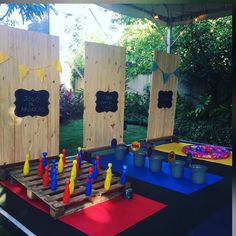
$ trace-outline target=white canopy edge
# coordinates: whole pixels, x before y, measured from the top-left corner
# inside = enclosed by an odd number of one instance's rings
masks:
[[[187,24],[197,18],[198,19],[210,18],[212,19],[220,17],[232,15],[232,4],[204,3],[192,3],[188,4],[99,4],[99,6],[127,16],[138,18],[145,18],[149,19],[153,21],[157,21],[163,25],[172,25],[172,26],[176,25]],[[155,19],[154,16],[158,16],[158,19]]]

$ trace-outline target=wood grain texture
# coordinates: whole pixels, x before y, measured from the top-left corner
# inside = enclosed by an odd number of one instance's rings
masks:
[[[119,184],[121,178],[113,174],[109,191],[104,189],[104,183],[106,176],[106,170],[100,170],[98,174],[97,178],[92,180],[92,188],[90,197],[85,195],[86,183],[88,172],[88,168],[93,166],[92,164],[82,160],[79,170],[79,174],[76,179],[74,183],[74,192],[71,194],[69,203],[65,204],[63,202],[63,193],[65,189],[65,180],[70,178],[71,169],[73,165],[74,158],[67,158],[67,163],[62,173],[57,174],[57,187],[55,191],[51,190],[50,186],[46,187],[42,187],[42,177],[37,176],[37,163],[32,164],[32,169],[28,176],[24,176],[20,167],[10,172],[11,179],[19,183],[27,189],[27,196],[29,199],[33,199],[37,198],[46,204],[50,209],[50,213],[53,218],[57,218],[63,215],[71,214],[72,213],[86,208],[92,206],[101,202],[107,201],[115,197],[123,194],[124,190],[131,186],[129,181],[124,185]]]
[[[83,145],[85,149],[96,148],[111,145],[111,140],[115,137],[117,140],[118,144],[123,143],[123,134],[124,112],[124,102],[125,80],[125,49],[121,47],[107,45],[87,42],[85,44],[85,79],[84,102],[84,128]],[[96,113],[96,91],[112,92],[113,91],[117,91],[119,95],[118,100],[118,110],[115,112],[106,112]]]
[[[43,83],[36,77],[32,69],[24,80],[19,80],[18,69],[18,64],[23,64],[30,68],[34,69],[50,65],[55,60],[59,60],[59,38],[54,36],[12,28],[4,26],[0,26],[0,50],[12,57],[9,61],[0,64],[0,152],[0,164],[7,163],[13,163],[25,160],[26,153],[30,153],[30,159],[37,159],[43,151],[47,151],[48,156],[57,155],[59,150],[59,86],[60,80],[59,73],[53,68],[49,66],[45,70],[45,77]],[[21,118],[14,115],[15,106],[15,92],[17,89],[36,90],[46,90],[50,93],[49,100],[49,113],[46,117],[34,116],[26,116]]]
[[[173,135],[175,115],[176,105],[177,92],[178,78],[173,74],[171,74],[168,81],[164,85],[163,76],[161,71],[162,70],[158,69],[152,73],[152,82],[150,94],[149,115],[148,119],[148,123],[147,140],[154,139],[167,136],[171,136]],[[160,52],[154,51],[154,60],[161,69],[166,73],[172,73],[179,67],[180,63],[180,57],[176,55]],[[172,108],[158,108],[157,104],[158,100],[158,94],[160,90],[167,91],[173,91]]]

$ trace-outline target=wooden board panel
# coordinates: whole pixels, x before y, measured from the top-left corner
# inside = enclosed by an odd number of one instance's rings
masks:
[[[148,123],[147,140],[163,137],[169,136],[173,136],[174,123],[176,106],[177,90],[178,81],[177,77],[173,74],[171,74],[168,81],[165,84],[163,80],[163,75],[162,71],[166,73],[171,73],[175,71],[179,66],[180,60],[179,56],[155,51],[154,54],[154,60],[161,69],[158,69],[152,73],[152,84],[150,94],[150,99],[149,112]],[[158,108],[157,103],[158,105],[158,94],[160,90],[165,91],[173,91],[172,108]]]
[[[54,68],[49,66],[55,60],[59,60],[59,41],[58,37],[48,35],[44,34],[17,29],[4,26],[0,26],[0,51],[12,57],[9,61],[0,64],[0,122],[0,165],[4,163],[13,163],[23,161],[26,153],[30,153],[30,159],[37,159],[41,152],[47,151],[49,156],[57,155],[59,147],[59,74]],[[36,90],[46,90],[50,93],[49,100],[49,113],[46,117],[36,116],[17,117],[14,113],[15,107],[15,92],[17,89]],[[48,66],[45,71],[45,78],[42,83],[35,75],[34,71],[30,70],[28,76],[23,80],[19,80],[18,67],[19,64],[23,64],[30,68],[38,68]]]
[[[87,42],[85,44],[85,79],[84,102],[84,128],[83,145],[85,149],[97,148],[110,145],[113,138],[116,138],[118,143],[123,143],[123,134],[124,112],[124,101],[125,79],[125,49],[121,47],[107,45]],[[114,91],[118,92],[118,110],[114,112],[109,111],[100,113],[96,112],[96,92],[98,91],[110,92]]]

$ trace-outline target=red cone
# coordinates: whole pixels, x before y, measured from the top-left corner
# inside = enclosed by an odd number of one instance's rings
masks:
[[[43,174],[43,169],[42,160],[42,156],[40,156],[39,159],[38,172],[37,171],[38,176],[42,176]]]
[[[47,165],[45,168],[45,173],[43,175],[43,187],[47,187],[49,184],[49,176],[48,171],[49,167]]]
[[[69,188],[70,180],[66,180],[66,187],[63,194],[63,202],[64,204],[68,204],[70,200],[70,192]]]
[[[64,149],[62,150],[63,158],[62,156],[63,164],[63,169],[66,165],[66,149]]]
[[[100,156],[97,155],[96,157],[97,163],[97,169],[99,173],[100,170]]]
[[[88,169],[88,174],[92,174],[93,170],[92,166],[91,168],[90,166]],[[88,177],[87,175],[86,182],[87,184],[88,182]]]

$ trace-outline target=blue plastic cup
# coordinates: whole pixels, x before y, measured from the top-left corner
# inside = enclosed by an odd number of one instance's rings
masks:
[[[160,172],[162,168],[162,162],[164,158],[163,156],[158,155],[154,155],[150,157],[149,160],[149,167],[152,172]]]
[[[206,166],[197,164],[192,164],[190,168],[191,170],[191,179],[193,183],[198,184],[203,184],[205,181],[206,176],[206,172],[208,168]]]
[[[171,162],[170,166],[171,172],[171,176],[175,178],[182,178],[184,173],[184,168],[185,162],[180,160],[174,160],[176,161]]]

